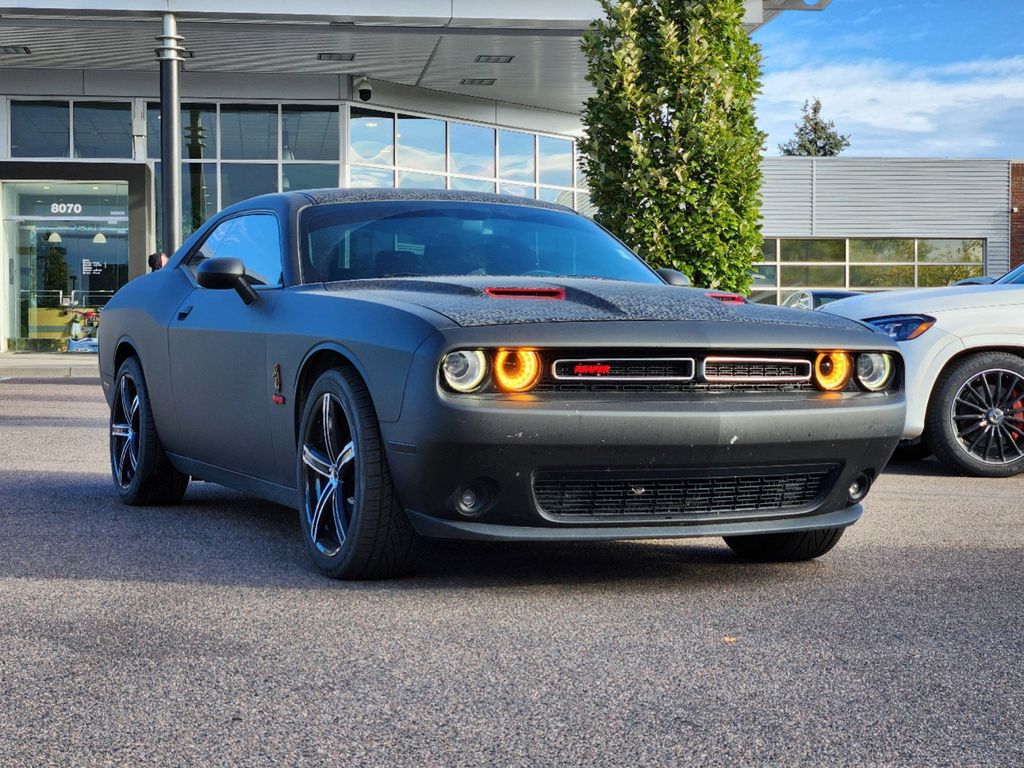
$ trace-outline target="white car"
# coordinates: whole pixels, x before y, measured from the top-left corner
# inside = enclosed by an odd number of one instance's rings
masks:
[[[995,284],[867,294],[831,303],[819,310],[866,322],[896,340],[904,357],[907,414],[903,437],[911,445],[917,443],[953,469],[979,476],[1004,477],[1024,471],[1024,285]]]

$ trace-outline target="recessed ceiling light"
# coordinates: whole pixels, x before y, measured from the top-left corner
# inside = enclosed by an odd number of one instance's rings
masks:
[[[317,58],[321,61],[335,61],[350,62],[355,59],[355,54],[347,52],[345,53],[339,53],[323,52],[318,54]]]
[[[477,86],[493,86],[497,80],[493,78],[465,78],[460,80],[460,85]]]
[[[476,63],[499,64],[504,64],[512,62],[515,56],[507,55],[478,55],[475,59]]]
[[[31,53],[30,49],[25,46],[0,46],[0,54],[5,55],[30,55]]]

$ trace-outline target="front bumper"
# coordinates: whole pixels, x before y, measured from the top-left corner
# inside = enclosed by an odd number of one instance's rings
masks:
[[[508,540],[653,538],[738,535],[838,527],[855,523],[863,508],[848,496],[850,484],[861,475],[877,478],[895,447],[903,427],[906,406],[902,394],[842,396],[810,393],[680,396],[651,395],[603,399],[560,396],[447,396],[430,387],[411,386],[407,392],[421,391],[424,395],[406,400],[400,421],[382,425],[390,466],[401,499],[419,533],[427,536]],[[535,484],[537,477],[581,472],[697,476],[757,475],[829,467],[829,479],[814,498],[796,507],[647,514],[553,515],[538,502]],[[459,495],[467,487],[483,490],[488,502],[481,513],[467,514],[459,509]]]

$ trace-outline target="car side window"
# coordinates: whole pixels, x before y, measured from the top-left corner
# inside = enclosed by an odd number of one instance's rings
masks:
[[[207,259],[229,257],[240,258],[245,265],[247,274],[260,284],[269,285],[280,285],[282,281],[282,263],[279,226],[276,217],[270,214],[247,214],[226,220],[217,226],[188,261],[188,266],[194,271],[198,264]]]

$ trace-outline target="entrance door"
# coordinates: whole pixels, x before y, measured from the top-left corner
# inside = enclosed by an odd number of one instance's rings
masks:
[[[3,185],[3,261],[5,308],[0,323],[0,338],[16,349],[67,349],[71,351],[93,352],[103,305],[128,279],[128,184],[124,182],[11,182]]]

